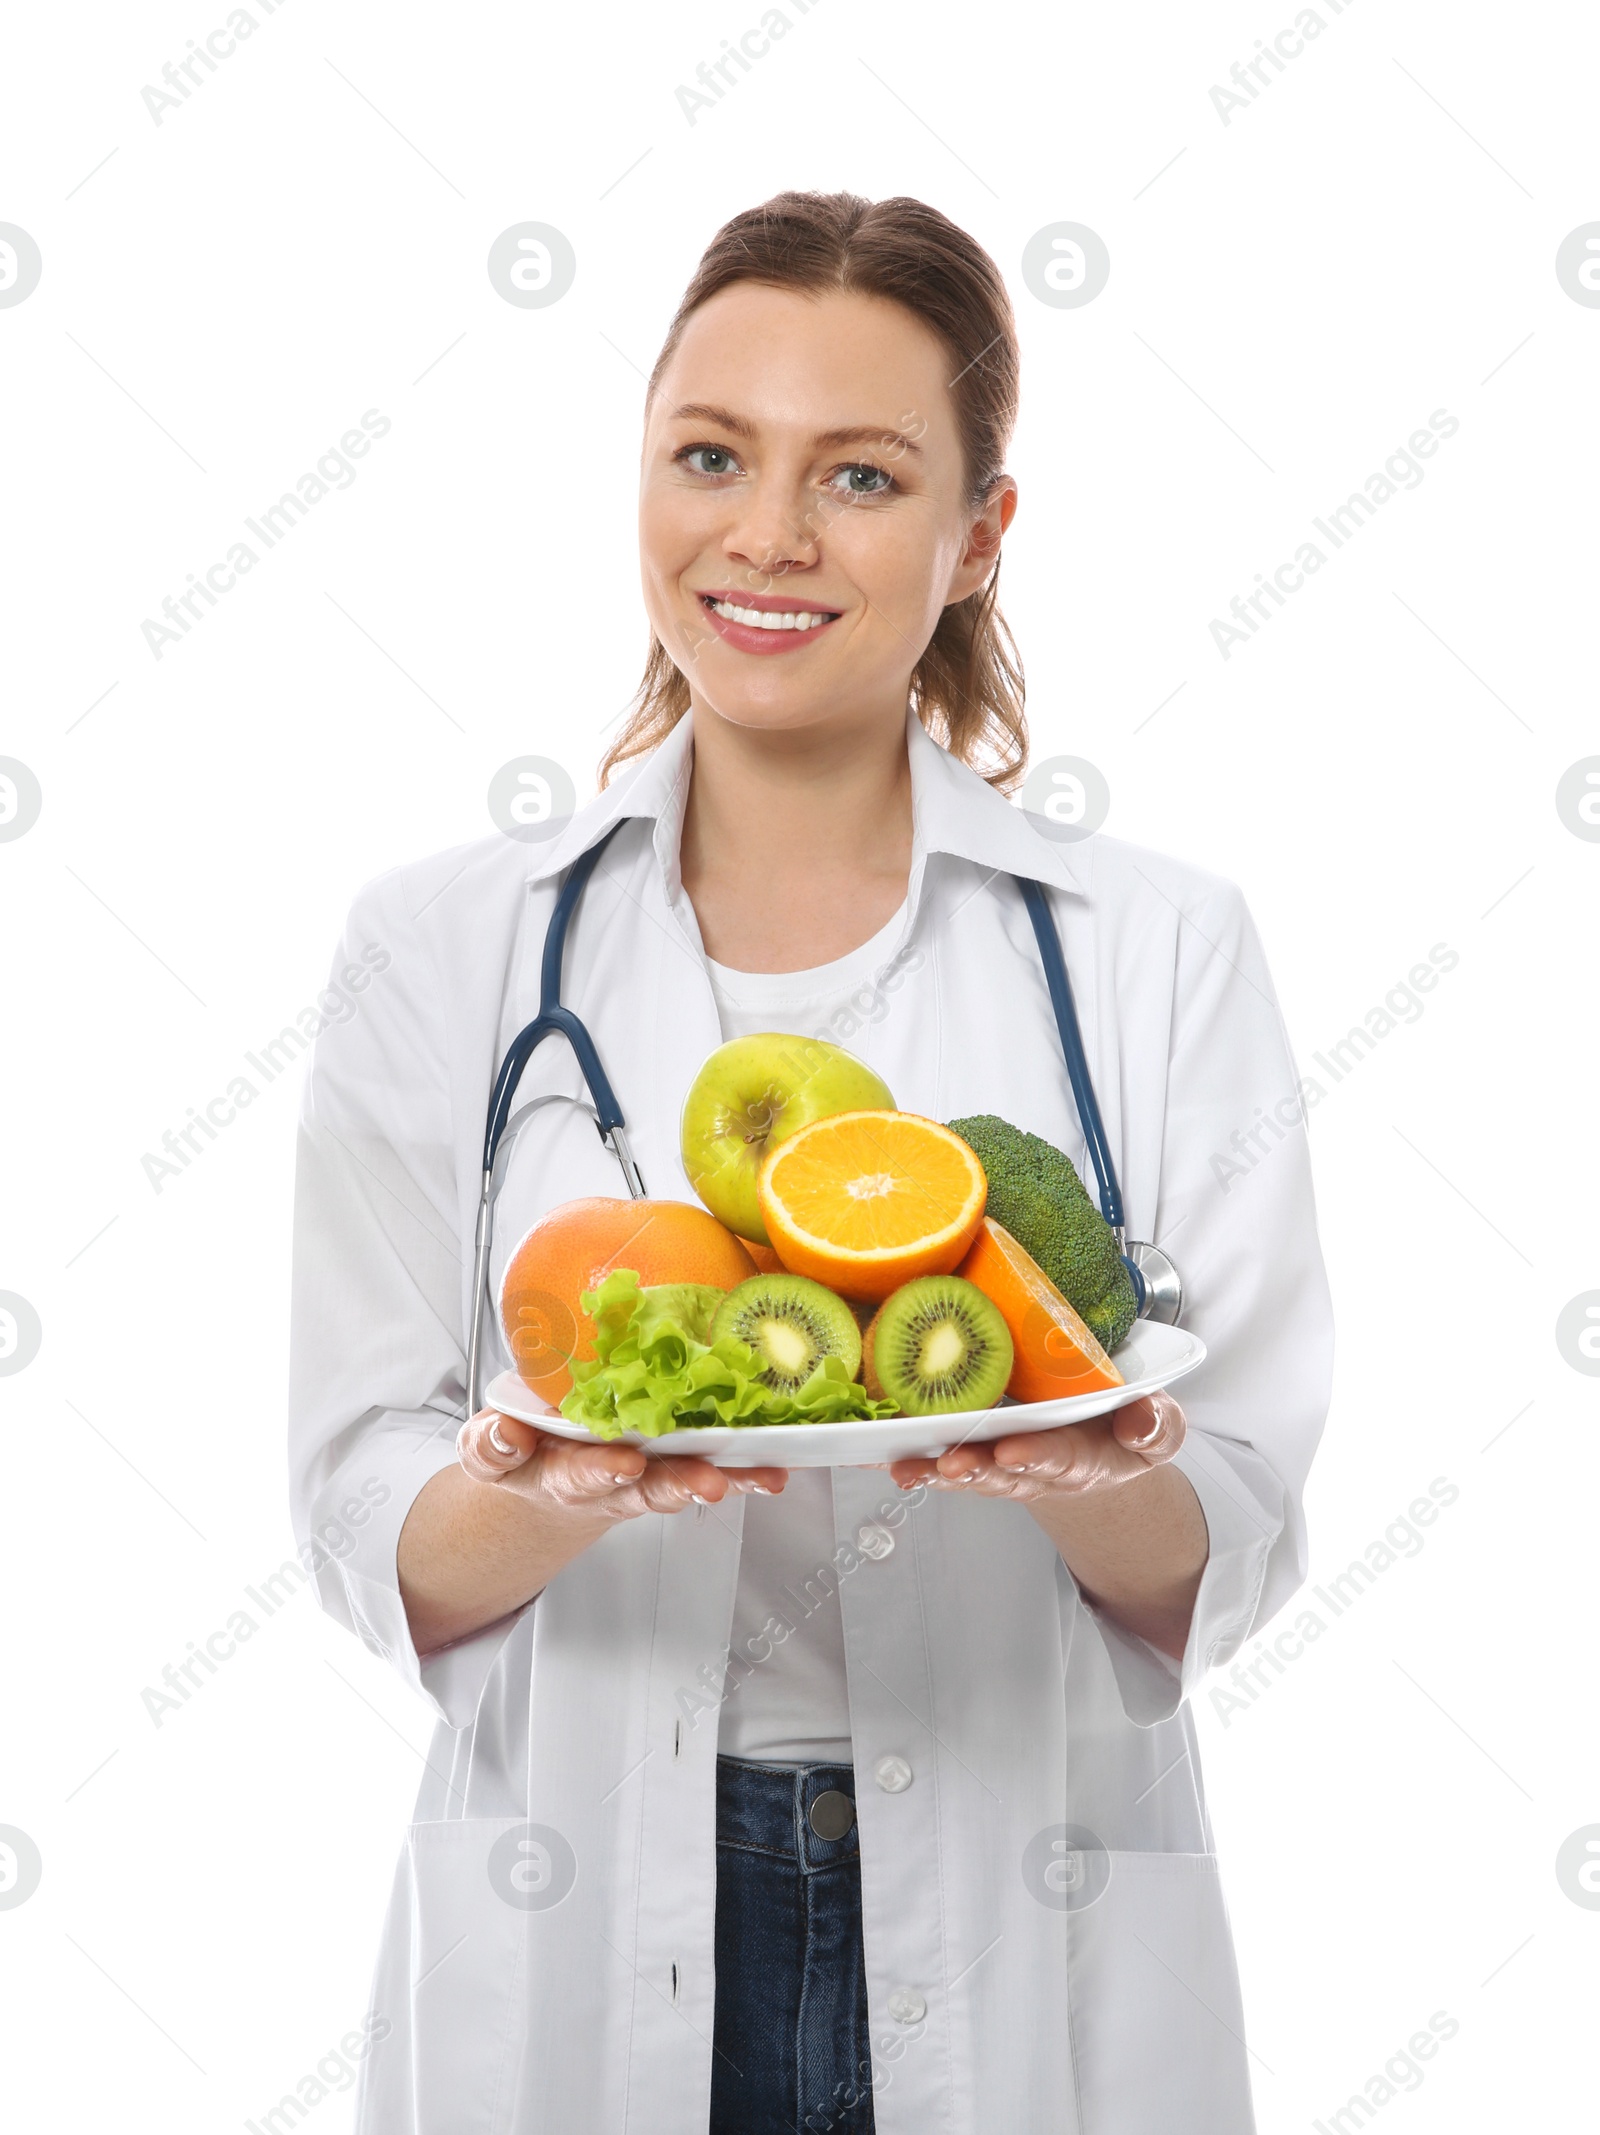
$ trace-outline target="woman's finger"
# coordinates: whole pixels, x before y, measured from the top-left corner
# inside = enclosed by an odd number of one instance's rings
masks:
[[[599,1500],[636,1486],[648,1464],[640,1448],[629,1444],[576,1442],[564,1439],[552,1442],[545,1452],[543,1483],[566,1502]]]
[[[593,1444],[552,1440],[546,1457],[552,1470],[559,1467],[562,1495],[578,1495],[592,1501],[618,1500],[620,1509],[630,1512],[677,1512],[692,1503],[715,1504],[729,1496],[754,1491],[777,1495],[788,1481],[786,1469],[721,1470],[698,1456],[650,1454],[630,1443]]]
[[[726,1485],[726,1493],[729,1499],[751,1495],[773,1496],[780,1495],[786,1486],[788,1470],[719,1471]]]
[[[484,1410],[463,1423],[457,1437],[457,1453],[461,1466],[474,1480],[492,1484],[527,1464],[543,1435],[534,1427],[490,1410]]]
[[[986,1444],[964,1444],[950,1448],[935,1460],[935,1480],[954,1482],[974,1481],[993,1472],[995,1464],[992,1449]]]
[[[1081,1470],[1092,1450],[1092,1425],[1065,1425],[1053,1429],[1010,1436],[994,1443],[994,1458],[1001,1471],[1048,1482],[1060,1482]]]
[[[1113,1434],[1120,1445],[1151,1465],[1158,1465],[1170,1459],[1182,1444],[1186,1430],[1186,1420],[1180,1405],[1169,1393],[1159,1391],[1114,1412],[1112,1419]]]
[[[910,1456],[887,1464],[892,1479],[901,1490],[907,1490],[920,1484],[924,1484],[937,1475],[936,1463],[932,1458],[921,1456]]]
[[[457,1440],[458,1457],[465,1472],[476,1481],[492,1484],[506,1483],[520,1492],[550,1493],[567,1502],[602,1496],[635,1483],[646,1465],[642,1454],[632,1446],[576,1443],[495,1411],[483,1411],[463,1425]]]
[[[787,1469],[728,1470],[691,1456],[672,1456],[647,1459],[637,1484],[650,1510],[678,1510],[686,1503],[717,1504],[731,1497],[749,1494],[779,1495],[787,1482]]]

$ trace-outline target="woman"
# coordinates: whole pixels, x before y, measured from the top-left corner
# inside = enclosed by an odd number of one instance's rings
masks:
[[[414,1682],[439,1721],[387,1928],[374,2003],[394,2028],[365,2065],[362,2129],[886,2134],[1023,2128],[1236,2135],[1251,2125],[1242,2018],[1186,1696],[1279,1608],[1304,1576],[1301,1489],[1326,1408],[1332,1336],[1293,1067],[1255,931],[1237,890],[1194,869],[1102,836],[1065,844],[1004,799],[1026,760],[1020,679],[995,602],[999,549],[1018,502],[1003,463],[1017,400],[1017,342],[1000,274],[970,237],[918,202],[785,193],[720,231],[687,291],[649,385],[641,480],[641,575],[654,640],[637,711],[607,758],[602,794],[544,846],[499,838],[385,875],[357,898],[339,961],[387,952],[356,1016],[324,1034],[307,1086],[298,1182],[294,1410],[296,1509],[327,1606]],[[883,1075],[901,1107],[941,1120],[994,1112],[1087,1162],[1018,875],[1046,886],[1135,1236],[1172,1241],[1208,1360],[1184,1385],[1096,1422],[872,1469],[719,1471],[694,1458],[567,1441],[486,1411],[460,1428],[484,1102],[504,1047],[535,1011],[543,934],[565,870],[615,827],[571,926],[563,995],[596,1037],[652,1195],[691,1200],[676,1139],[681,1100],[705,1056],[729,1035],[774,1027],[842,1038]],[[534,1054],[497,1213],[490,1291],[530,1223],[567,1198],[622,1190],[568,1047]],[[1243,1130],[1265,1151],[1241,1180],[1230,1139]]]

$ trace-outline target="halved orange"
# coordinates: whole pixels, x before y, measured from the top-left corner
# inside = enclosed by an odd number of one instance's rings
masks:
[[[857,1110],[820,1118],[776,1146],[758,1173],[758,1199],[769,1236],[785,1268],[820,1281],[849,1298],[879,1301],[916,1276],[952,1272],[963,1258],[983,1218],[988,1180],[969,1145],[943,1125],[915,1114],[889,1110]]]
[[[958,1272],[996,1304],[1012,1336],[1015,1363],[1005,1391],[1022,1403],[1065,1398],[1123,1384],[1122,1374],[1079,1314],[1014,1237],[993,1219],[985,1218]]]

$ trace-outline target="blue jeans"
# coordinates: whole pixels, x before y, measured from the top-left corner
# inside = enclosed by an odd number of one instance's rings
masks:
[[[710,2135],[872,2135],[874,2124],[856,1826],[839,1836],[819,1836],[810,1818],[819,1797],[844,1795],[854,1804],[853,1768],[835,1765],[782,1766],[719,1756],[717,1778],[716,1982]],[[815,1811],[825,1830],[834,1829],[846,1813],[835,1798]]]

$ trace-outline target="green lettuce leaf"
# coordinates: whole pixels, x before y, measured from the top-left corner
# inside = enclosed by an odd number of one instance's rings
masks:
[[[642,1289],[636,1272],[617,1268],[580,1301],[596,1326],[596,1358],[572,1364],[573,1387],[559,1406],[566,1419],[584,1424],[597,1438],[615,1439],[627,1430],[652,1438],[678,1429],[710,1426],[757,1427],[788,1423],[822,1423],[897,1415],[895,1403],[871,1398],[836,1356],[824,1358],[808,1380],[791,1394],[778,1394],[760,1379],[757,1352],[731,1335],[709,1344],[710,1317],[722,1294],[705,1286],[673,1285]]]

